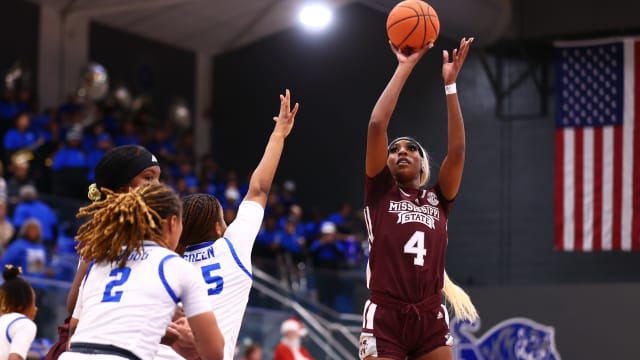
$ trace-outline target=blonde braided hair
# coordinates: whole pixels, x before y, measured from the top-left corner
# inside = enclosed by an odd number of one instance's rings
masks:
[[[102,189],[107,198],[103,201],[98,201],[82,208],[78,212],[77,217],[90,217],[90,220],[80,227],[76,238],[78,242],[77,248],[80,256],[87,261],[106,262],[118,262],[120,267],[125,265],[130,254],[134,252],[142,253],[144,240],[150,240],[168,248],[163,232],[163,224],[172,214],[181,217],[182,209],[179,198],[171,188],[160,184],[145,184],[126,193],[116,193],[106,188]]]

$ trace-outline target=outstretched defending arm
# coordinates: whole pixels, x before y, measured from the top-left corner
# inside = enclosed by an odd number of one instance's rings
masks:
[[[273,118],[276,123],[265,150],[263,157],[251,176],[249,187],[245,200],[253,201],[258,203],[264,208],[266,204],[273,180],[283,151],[285,139],[289,134],[294,124],[295,118],[300,105],[297,102],[291,110],[290,104],[291,100],[290,92],[287,88],[285,95],[280,95],[280,111],[278,116]]]

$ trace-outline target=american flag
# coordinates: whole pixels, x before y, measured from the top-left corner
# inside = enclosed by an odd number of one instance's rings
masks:
[[[640,250],[640,120],[636,120],[636,114],[640,115],[640,45],[636,39],[610,39],[584,42],[557,43],[555,51],[556,81],[555,237],[556,249],[564,251]]]

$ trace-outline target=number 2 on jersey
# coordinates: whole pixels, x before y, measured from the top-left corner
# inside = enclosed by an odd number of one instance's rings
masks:
[[[404,245],[404,253],[409,254],[415,254],[414,265],[423,266],[424,264],[424,257],[426,256],[427,252],[424,246],[424,235],[425,235],[423,231],[416,231],[411,237]]]
[[[124,267],[120,268],[116,268],[111,271],[109,275],[111,277],[116,277],[116,280],[111,281],[106,285],[102,300],[102,302],[120,302],[123,292],[124,291],[116,291],[112,293],[114,287],[123,285],[128,279],[130,275],[131,269],[128,267]]]
[[[216,276],[212,275],[212,272],[221,268],[219,263],[209,265],[201,267],[202,273],[204,279],[207,284],[213,284],[216,286],[208,289],[208,295],[216,295],[221,293],[223,289],[224,282],[222,276]]]

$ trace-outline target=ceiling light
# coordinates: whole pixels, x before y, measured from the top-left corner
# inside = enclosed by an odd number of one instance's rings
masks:
[[[327,6],[319,4],[309,4],[302,8],[299,14],[299,19],[302,24],[311,29],[315,29],[317,30],[325,28],[330,22],[332,17],[332,12]]]

